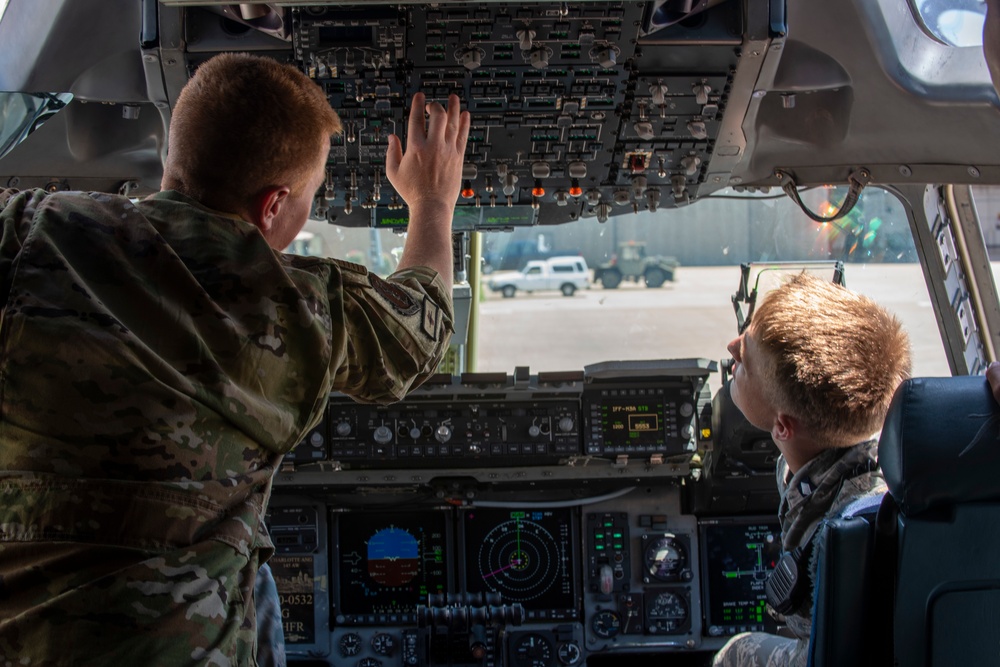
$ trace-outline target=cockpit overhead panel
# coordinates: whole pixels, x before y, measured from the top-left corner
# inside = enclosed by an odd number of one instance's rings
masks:
[[[655,4],[639,2],[581,3],[541,3],[513,6],[503,3],[327,6],[314,3],[283,10],[285,39],[266,38],[249,25],[234,31],[233,18],[193,6],[185,12],[190,70],[219,50],[254,48],[295,64],[320,85],[343,120],[344,133],[333,140],[326,183],[317,194],[312,215],[343,226],[406,227],[407,211],[385,176],[384,157],[390,133],[406,138],[409,99],[419,90],[431,101],[445,102],[453,92],[473,114],[464,170],[458,216],[475,228],[507,228],[520,224],[557,223],[592,217],[604,221],[614,214],[680,206],[729,183],[711,167],[740,59],[745,21],[740,3],[726,1],[685,21],[650,29]],[[731,163],[740,150],[727,139],[717,164]]]

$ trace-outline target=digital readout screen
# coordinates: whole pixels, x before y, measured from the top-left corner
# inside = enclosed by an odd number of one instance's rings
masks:
[[[483,229],[501,229],[534,225],[537,212],[530,206],[508,206],[492,208],[488,207],[456,206],[451,228],[455,232]],[[406,210],[390,210],[380,206],[375,211],[374,227],[381,228],[405,229],[409,223],[409,216]]]
[[[627,446],[659,446],[665,444],[664,407],[662,403],[653,401],[633,402],[606,402],[601,407],[601,428],[606,445]]]

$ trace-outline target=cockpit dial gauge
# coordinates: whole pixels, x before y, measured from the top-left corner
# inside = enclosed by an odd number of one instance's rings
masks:
[[[663,591],[656,594],[648,604],[647,619],[649,633],[667,633],[679,631],[687,623],[689,615],[688,604],[680,594],[668,591]]]
[[[350,657],[358,655],[361,649],[362,640],[359,634],[351,632],[341,636],[339,643],[339,649],[343,657]]]
[[[684,546],[674,535],[663,535],[651,541],[647,546],[644,553],[644,571],[648,576],[660,581],[676,581],[687,562],[687,554]]]
[[[517,638],[513,645],[512,666],[517,667],[551,667],[553,656],[553,648],[549,640],[537,633],[530,633]]]
[[[371,642],[372,650],[379,655],[390,656],[394,651],[396,643],[392,635],[385,633],[378,633],[372,637]]]
[[[599,612],[592,617],[591,622],[591,629],[596,636],[606,640],[617,636],[620,631],[621,625],[621,620],[619,616],[615,611],[605,610]]]

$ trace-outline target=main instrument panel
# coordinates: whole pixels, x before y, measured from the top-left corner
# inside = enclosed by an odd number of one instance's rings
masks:
[[[281,595],[287,651],[293,661],[364,667],[399,665],[462,665],[539,667],[581,664],[595,657],[656,651],[690,655],[709,654],[736,632],[777,627],[764,610],[763,582],[778,556],[781,539],[774,515],[720,515],[726,494],[711,481],[729,469],[712,463],[719,409],[706,386],[715,362],[689,359],[595,364],[580,372],[438,375],[399,404],[383,407],[357,404],[342,396],[332,395],[325,419],[286,459],[276,478],[267,522],[277,551],[270,563]]]

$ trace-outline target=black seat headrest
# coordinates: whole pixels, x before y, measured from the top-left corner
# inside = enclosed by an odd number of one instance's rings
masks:
[[[1000,498],[1000,409],[984,376],[958,376],[938,378],[911,378],[899,386],[890,405],[879,444],[879,460],[889,491],[904,514],[911,515],[933,508],[951,504]]]

